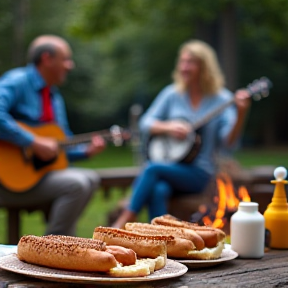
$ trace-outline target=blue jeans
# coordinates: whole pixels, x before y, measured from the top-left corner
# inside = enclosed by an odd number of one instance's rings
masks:
[[[149,163],[148,164],[133,184],[133,191],[128,209],[137,215],[144,206],[148,206],[149,216],[150,220],[161,215],[167,214],[167,205],[169,198],[175,194],[177,190],[177,196],[196,194],[200,194],[208,183],[211,178],[211,175],[199,168],[190,164],[183,164],[179,163],[171,164]]]

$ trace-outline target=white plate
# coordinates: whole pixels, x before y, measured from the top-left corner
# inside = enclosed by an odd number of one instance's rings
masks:
[[[110,284],[152,281],[171,278],[178,277],[186,273],[188,269],[186,266],[176,261],[168,259],[165,267],[160,270],[156,271],[152,274],[148,276],[142,277],[118,278],[110,277],[104,273],[78,272],[62,270],[50,268],[29,264],[19,260],[16,254],[10,254],[1,258],[0,264],[0,268],[9,271],[44,280],[60,282],[78,283],[91,284]]]
[[[6,245],[0,244],[0,257],[5,256],[9,254],[17,253],[17,245]]]
[[[220,258],[212,260],[183,260],[177,260],[178,262],[183,264],[187,266],[189,268],[203,268],[217,265],[227,261],[230,261],[238,257],[238,253],[234,251],[231,249],[231,245],[227,244],[225,244],[225,246],[223,250]]]

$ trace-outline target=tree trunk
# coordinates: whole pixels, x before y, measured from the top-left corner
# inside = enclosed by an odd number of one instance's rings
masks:
[[[238,87],[238,77],[237,54],[237,40],[236,17],[236,11],[235,4],[231,2],[227,4],[226,9],[220,14],[222,14],[219,20],[220,21],[219,42],[219,57],[222,64],[223,72],[224,70],[227,86],[231,91],[235,91]]]
[[[14,32],[13,36],[12,55],[12,59],[13,65],[18,66],[22,66],[25,62],[25,56],[24,58],[25,52],[24,48],[25,32],[25,23],[27,18],[28,12],[28,4],[29,6],[28,0],[18,0],[12,2],[13,8],[13,14]]]
[[[195,37],[204,41],[211,45],[215,49],[218,56],[221,67],[225,76],[227,88],[233,91],[238,88],[237,45],[236,15],[236,8],[234,3],[228,3],[227,5],[218,18],[208,24],[206,21],[197,21],[195,32]]]

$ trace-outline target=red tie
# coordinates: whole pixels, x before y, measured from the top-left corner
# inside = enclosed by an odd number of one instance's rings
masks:
[[[47,85],[47,87],[44,87],[41,92],[42,97],[43,113],[40,119],[43,122],[49,122],[53,120],[53,112],[51,100],[50,95],[50,89]]]

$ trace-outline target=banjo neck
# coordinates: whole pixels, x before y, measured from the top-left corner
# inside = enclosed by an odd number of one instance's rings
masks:
[[[256,101],[262,100],[260,99],[265,98],[269,95],[269,90],[272,86],[272,82],[266,77],[262,77],[259,79],[255,80],[246,87],[246,91],[248,92],[249,97],[253,97]],[[194,131],[198,129],[207,123],[214,117],[220,113],[226,108],[232,104],[235,103],[235,99],[233,96],[231,99],[213,110],[208,112],[203,118],[198,120],[193,124],[192,123]]]
[[[191,125],[193,125],[193,129],[194,131],[205,125],[207,123],[213,118],[217,115],[219,114],[226,108],[235,102],[235,101],[234,97],[227,102],[213,110],[209,112],[202,118],[198,120]]]

